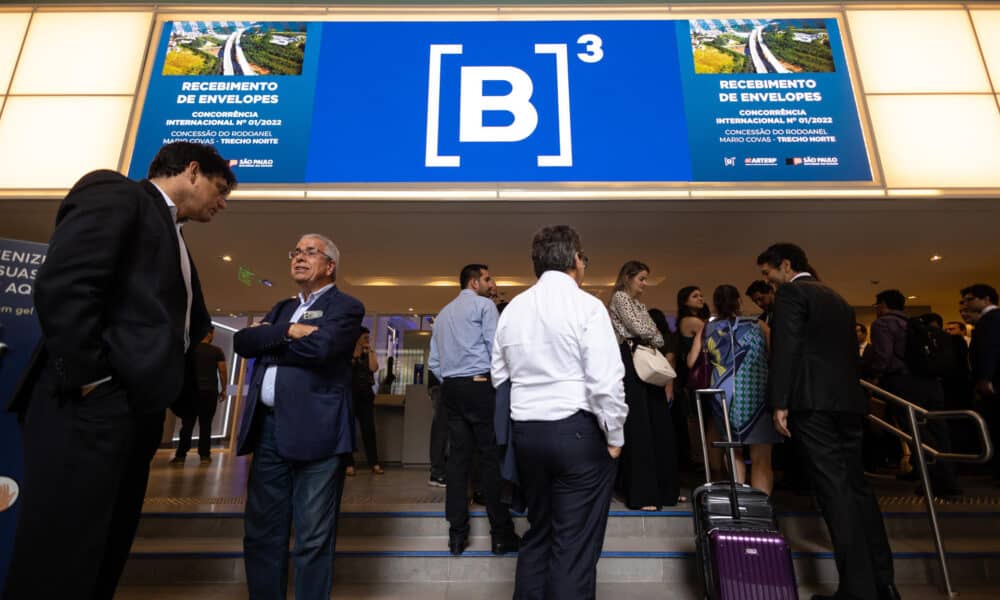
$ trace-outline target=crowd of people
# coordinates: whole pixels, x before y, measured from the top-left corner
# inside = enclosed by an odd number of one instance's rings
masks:
[[[538,229],[530,244],[536,283],[500,308],[491,300],[497,289],[486,264],[470,264],[460,271],[460,294],[437,314],[428,367],[438,383],[431,392],[440,415],[432,429],[432,484],[445,486],[450,553],[461,555],[469,544],[468,488],[475,461],[496,555],[518,550],[515,599],[593,598],[611,498],[616,489],[629,508],[655,510],[682,502],[680,472],[693,464],[687,430],[694,386],[721,389],[705,414],[715,437],[728,430],[747,450],[734,475],[769,493],[773,489],[772,447],[787,446],[784,471],[805,474],[831,533],[840,581],[835,599],[896,600],[891,553],[878,507],[864,471],[865,420],[872,403],[858,383],[859,373],[927,408],[974,406],[982,409],[996,434],[1000,377],[1000,315],[995,288],[980,283],[961,290],[961,315],[975,327],[967,350],[962,323],[944,323],[934,315],[909,319],[899,291],[880,292],[869,344],[850,304],[818,278],[801,247],[774,243],[756,258],[761,277],[745,293],[763,312],[760,317],[743,316],[742,296],[734,285],[721,285],[711,293],[712,311],[699,287],[680,289],[674,328],[663,312],[642,303],[651,268],[638,260],[623,264],[608,305],[581,289],[589,262],[578,233],[566,224]],[[35,281],[35,305],[44,340],[10,407],[23,422],[24,482],[5,598],[112,598],[135,536],[153,455],[160,443],[166,409],[182,398],[202,398],[202,441],[219,389],[196,378],[197,340],[206,340],[211,322],[181,229],[188,220],[207,222],[223,209],[236,181],[228,163],[211,147],[177,141],[161,148],[141,183],[107,170],[85,175],[62,202],[46,260]],[[328,236],[307,232],[289,253],[289,277],[300,293],[277,303],[261,321],[234,334],[234,351],[255,361],[237,440],[238,454],[250,454],[243,551],[250,599],[285,598],[291,559],[297,600],[328,599],[332,590],[336,533],[345,478],[352,472],[358,419],[370,469],[382,473],[372,423],[373,375],[378,369],[363,322],[364,305],[335,285],[341,252]],[[660,349],[676,376],[664,386],[641,374],[635,357],[642,347]],[[522,540],[515,532],[503,481],[515,483],[531,526]],[[935,465],[933,486],[949,496],[960,493],[953,470]],[[953,445],[949,428],[929,425],[924,438],[945,451]],[[201,347],[202,363],[226,373],[218,353]]]

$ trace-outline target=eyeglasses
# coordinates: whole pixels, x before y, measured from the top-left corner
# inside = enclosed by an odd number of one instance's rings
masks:
[[[323,256],[330,260],[334,260],[330,256],[319,250],[313,247],[309,247],[302,249],[296,248],[288,252],[288,259],[293,260],[299,256],[303,255],[308,258],[312,258],[318,256]]]

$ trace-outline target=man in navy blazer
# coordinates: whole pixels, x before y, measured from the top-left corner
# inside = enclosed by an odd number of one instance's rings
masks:
[[[286,598],[290,529],[293,522],[296,534],[292,555],[295,565],[295,600],[326,600],[331,596],[336,525],[343,488],[345,457],[355,449],[351,394],[351,357],[365,311],[361,302],[335,288],[339,251],[332,241],[318,234],[305,234],[290,253],[292,279],[300,286],[299,296],[279,302],[261,322],[234,335],[234,351],[255,361],[247,403],[238,438],[238,454],[253,454],[248,483],[245,523],[244,554],[250,600],[274,600]]]

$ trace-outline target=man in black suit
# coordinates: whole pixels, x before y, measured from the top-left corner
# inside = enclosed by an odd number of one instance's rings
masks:
[[[978,312],[978,320],[973,331],[969,352],[973,382],[979,411],[987,422],[993,442],[1000,439],[1000,359],[1000,311],[997,311],[998,293],[994,287],[980,283],[961,289],[963,309],[974,314]],[[1000,482],[1000,458],[996,452],[992,461],[993,479]]]
[[[36,278],[34,302],[44,337],[27,376],[9,408],[19,413],[23,429],[24,477],[18,523],[4,597],[8,600],[51,598],[111,599],[131,548],[146,488],[150,462],[161,440],[165,409],[194,386],[191,351],[211,325],[197,275],[181,233],[181,225],[189,220],[208,222],[223,208],[236,180],[227,162],[210,146],[181,142],[164,145],[150,165],[148,179],[136,182],[108,169],[89,173],[77,182],[60,205],[46,260]]]
[[[899,598],[893,583],[892,558],[879,508],[863,470],[862,447],[863,422],[868,402],[858,382],[858,364],[854,310],[834,290],[819,282],[802,249],[793,244],[774,244],[758,256],[757,262],[765,279],[777,287],[772,330],[769,393],[776,429],[784,435],[797,438],[811,476],[816,497],[833,542],[840,583],[835,596],[814,595],[813,600],[878,600]]]

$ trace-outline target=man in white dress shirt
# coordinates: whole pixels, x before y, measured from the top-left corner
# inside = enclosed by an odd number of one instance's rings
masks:
[[[587,262],[578,233],[567,225],[545,227],[535,234],[532,245],[532,259],[538,283],[512,300],[499,319],[492,351],[492,385],[499,386],[510,379],[513,442],[530,525],[519,552],[514,599],[594,599],[596,592],[596,566],[602,548],[618,458],[625,441],[623,428],[628,410],[624,400],[624,367],[607,310],[599,300],[580,289]]]

